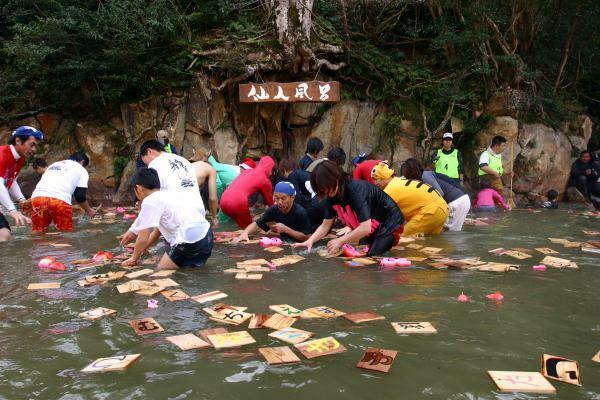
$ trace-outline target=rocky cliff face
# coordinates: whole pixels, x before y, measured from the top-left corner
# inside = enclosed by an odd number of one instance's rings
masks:
[[[165,129],[170,133],[170,141],[184,157],[191,158],[196,149],[213,149],[223,163],[237,163],[244,155],[257,156],[269,154],[279,157],[287,155],[299,159],[304,152],[306,141],[313,136],[321,138],[325,145],[325,151],[334,146],[342,146],[348,155],[347,170],[351,159],[359,152],[363,151],[374,157],[393,161],[396,167],[406,158],[422,155],[418,122],[407,119],[400,122],[400,131],[392,139],[381,137],[381,123],[386,116],[384,108],[374,103],[345,100],[332,106],[307,103],[254,105],[238,103],[237,88],[229,88],[221,92],[215,89],[217,82],[213,78],[199,74],[191,88],[186,93],[170,93],[135,103],[122,105],[119,112],[107,116],[101,120],[71,120],[55,114],[39,114],[35,117],[19,121],[15,125],[27,124],[41,128],[48,137],[40,155],[50,163],[66,157],[78,148],[83,148],[92,159],[89,169],[91,178],[90,191],[92,201],[124,203],[134,200],[128,182],[134,168],[136,152],[143,140],[154,138],[158,130]],[[485,108],[485,113],[492,116],[491,123],[476,136],[476,142],[469,151],[462,151],[469,167],[467,174],[473,182],[476,177],[476,162],[480,153],[488,146],[493,136],[502,135],[510,141],[504,156],[505,170],[510,171],[513,163],[515,174],[513,189],[518,194],[544,193],[551,188],[563,193],[566,187],[570,165],[580,150],[585,149],[592,133],[592,121],[584,115],[557,130],[538,123],[521,123],[516,119],[519,105],[508,101],[512,96],[493,96]],[[20,179],[26,193],[32,190],[37,179],[33,172],[27,170]],[[0,142],[5,143],[13,127],[0,126]],[[116,161],[129,161],[119,178],[115,173]]]

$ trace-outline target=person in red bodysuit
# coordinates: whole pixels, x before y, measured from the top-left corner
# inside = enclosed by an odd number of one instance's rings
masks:
[[[274,160],[268,156],[263,156],[255,168],[239,175],[236,179],[235,178],[223,193],[220,202],[220,206],[223,213],[235,220],[240,228],[245,228],[253,222],[249,207],[249,197],[258,192],[262,194],[268,206],[274,205],[272,195],[273,189],[270,177],[275,165]]]
[[[373,184],[375,183],[371,176],[372,169],[379,163],[383,161],[379,160],[374,160],[366,159],[365,153],[361,153],[356,157],[352,161],[355,167],[353,174],[353,180],[365,180]]]

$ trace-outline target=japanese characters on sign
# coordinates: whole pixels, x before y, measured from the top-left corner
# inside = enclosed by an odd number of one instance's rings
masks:
[[[279,83],[275,82],[239,84],[239,99],[241,103],[283,102],[338,102],[340,99],[340,93],[339,82],[335,81],[327,82],[313,81],[307,82],[295,82]]]

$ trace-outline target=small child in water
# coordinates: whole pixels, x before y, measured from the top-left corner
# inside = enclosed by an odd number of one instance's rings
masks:
[[[481,189],[477,195],[474,201],[473,206],[473,211],[483,211],[492,212],[496,211],[496,204],[500,204],[505,210],[509,211],[511,210],[510,206],[506,203],[501,195],[495,190],[491,188],[491,182],[487,179],[483,179],[481,182]]]
[[[549,190],[547,194],[547,200],[543,202],[540,206],[541,208],[552,209],[558,209],[557,198],[559,193],[555,190]]]

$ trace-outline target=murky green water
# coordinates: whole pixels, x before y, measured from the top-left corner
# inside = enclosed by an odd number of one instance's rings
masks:
[[[600,365],[590,360],[600,348],[600,256],[549,243],[547,236],[584,240],[582,229],[598,229],[600,221],[559,210],[534,214],[522,211],[499,215],[493,225],[428,239],[425,244],[445,248],[450,256],[481,256],[490,261],[514,259],[486,254],[495,247],[552,247],[579,264],[580,270],[536,273],[530,269],[543,255],[521,262],[522,271],[507,274],[434,270],[424,265],[402,270],[383,271],[379,268],[347,268],[339,260],[324,260],[313,254],[306,261],[266,274],[261,281],[239,281],[221,272],[241,259],[269,255],[257,246],[218,245],[206,269],[180,272],[172,276],[186,293],[194,295],[217,289],[228,293],[227,304],[249,307],[249,312],[269,312],[268,305],[287,303],[299,308],[326,305],[346,312],[372,310],[386,316],[387,320],[356,325],[342,318],[331,320],[300,320],[294,327],[315,332],[318,337],[333,335],[349,350],[345,353],[314,359],[290,366],[269,367],[256,350],[262,346],[281,346],[286,344],[267,336],[270,330],[249,330],[258,343],[235,350],[181,351],[163,338],[219,325],[209,320],[199,304],[189,301],[168,303],[159,295],[160,308],[149,311],[144,295],[119,295],[113,283],[81,289],[76,282],[89,271],[48,274],[35,267],[40,257],[53,254],[67,261],[87,257],[101,248],[117,250],[115,236],[125,230],[127,224],[105,225],[79,224],[75,233],[31,239],[21,230],[12,243],[2,245],[0,300],[0,398],[7,399],[122,399],[297,399],[302,398],[501,399],[524,398],[600,399]],[[556,396],[499,393],[485,371],[490,370],[538,371],[543,352],[580,361],[582,388],[555,382]],[[126,372],[86,375],[78,371],[98,357],[140,352],[143,357]],[[389,375],[354,368],[367,346],[398,350],[398,356]],[[391,327],[390,321],[430,321],[439,331],[435,336],[398,336]],[[165,328],[165,333],[140,337],[129,327],[128,320],[151,315]],[[91,322],[78,318],[78,313],[99,306],[118,309],[118,317]],[[27,292],[27,283],[60,280],[61,290]],[[499,305],[483,297],[499,289],[506,298]],[[48,246],[51,241],[71,243],[73,248],[59,249]],[[471,297],[470,303],[457,303],[454,298],[463,291]],[[98,271],[114,270],[118,268],[102,267]]]

